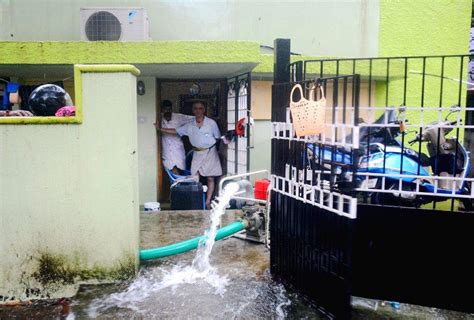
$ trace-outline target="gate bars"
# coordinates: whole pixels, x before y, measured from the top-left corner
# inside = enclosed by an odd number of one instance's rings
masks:
[[[358,75],[318,79],[318,85],[322,86],[327,92],[332,91],[333,99],[333,105],[327,113],[325,121],[325,131],[319,135],[300,137],[295,137],[289,111],[286,109],[286,122],[272,122],[272,139],[281,140],[288,144],[288,150],[281,150],[287,152],[287,157],[278,162],[279,167],[278,173],[272,176],[273,189],[278,192],[301,201],[353,219],[356,217],[356,211],[357,199],[353,197],[353,191],[357,186],[354,174],[356,170],[358,161],[359,133],[358,126],[358,89],[360,80]],[[313,80],[297,82],[305,87],[305,96],[310,94],[311,89],[307,85],[312,84]],[[341,110],[336,109],[338,95],[342,95]],[[344,159],[336,154],[336,150],[342,150]],[[342,82],[342,92],[339,92],[339,82]],[[278,91],[283,85],[274,85]],[[351,93],[348,89],[349,85],[354,88]]]
[[[227,92],[227,121],[228,125],[227,130],[234,130],[239,119],[245,118],[245,133],[244,137],[236,136],[234,141],[229,144],[227,148],[227,173],[232,175],[245,173],[249,171],[250,155],[249,151],[250,139],[250,98],[251,78],[249,73],[245,73],[228,79]]]
[[[410,241],[398,241],[401,251],[397,258],[392,255],[393,251],[385,252],[385,243],[391,239],[384,236],[384,227],[390,230],[392,221],[439,220],[441,227],[446,219],[455,220],[453,226],[462,223],[454,217],[468,217],[467,213],[452,214],[433,209],[455,210],[459,209],[472,210],[473,178],[466,173],[472,168],[467,162],[473,162],[469,147],[474,145],[474,108],[466,105],[466,96],[468,55],[313,60],[290,63],[289,40],[278,39],[275,43],[275,69],[272,91],[272,148],[271,269],[273,275],[290,285],[307,297],[329,318],[350,318],[350,297],[353,290],[368,296],[390,296],[405,301],[471,311],[466,300],[456,303],[443,290],[433,291],[429,285],[416,288],[427,299],[415,299],[409,293],[415,279],[425,279],[423,270],[430,267],[417,250],[410,250],[417,238],[416,227]],[[312,83],[322,85],[327,94],[326,130],[322,135],[298,138],[294,136],[289,109],[289,95],[296,82],[306,87],[304,95],[308,95]],[[367,259],[386,266],[394,265],[394,272],[408,261],[420,268],[404,274],[412,281],[404,281],[402,276],[384,291],[374,286],[365,286],[370,275],[363,272]],[[387,208],[396,219],[389,215],[375,220],[366,220],[369,214],[381,216],[380,207],[371,205],[356,205],[360,202],[371,203],[385,199],[390,194],[396,205],[411,206],[405,212],[393,206]],[[373,156],[375,147],[381,156],[379,172],[369,171],[368,159]],[[427,245],[422,247],[432,259],[453,258]],[[427,135],[435,135],[429,146],[421,142],[408,143],[418,135],[423,138]],[[394,170],[389,166],[388,153],[397,154],[400,159]],[[448,247],[462,242],[451,241],[449,234],[456,229],[449,227],[445,238]],[[403,158],[417,159],[410,173]],[[456,275],[456,264],[446,263],[445,267],[451,275]],[[459,278],[444,275],[443,281],[461,283]],[[372,221],[366,233],[355,233],[355,227],[361,230],[369,225],[367,221]],[[383,132],[375,143],[371,138],[378,130]],[[427,237],[434,240],[442,237],[424,231]],[[359,206],[364,221],[359,221],[356,210]],[[410,204],[408,195],[419,201]],[[463,251],[471,244],[465,243],[459,251]],[[439,275],[443,271],[431,265]],[[376,186],[370,183],[377,178]],[[379,229],[379,239],[374,235]],[[381,273],[390,269],[376,270]],[[444,297],[435,299],[434,294]],[[407,180],[411,189],[407,189]]]
[[[299,61],[290,65],[290,74],[293,80],[300,77],[304,80],[345,75],[360,75],[360,126],[361,161],[357,176],[357,189],[360,200],[369,203],[383,204],[383,199],[387,204],[400,203],[413,207],[438,208],[453,211],[457,209],[472,210],[474,194],[474,179],[472,173],[474,166],[474,156],[470,155],[468,146],[473,146],[474,123],[469,123],[473,120],[474,108],[466,105],[466,91],[468,85],[472,86],[471,80],[468,74],[469,55],[445,55],[443,56],[424,56],[400,57],[344,59],[328,59]],[[363,162],[367,165],[376,151],[384,153],[380,160],[380,171],[364,169]],[[395,153],[391,146],[397,146],[400,150],[399,160],[394,168],[394,161],[387,159]],[[384,136],[379,138],[378,147],[373,142],[373,137],[379,132],[384,132]],[[391,112],[397,114],[395,123],[387,115]],[[418,135],[426,140],[422,142],[414,141]],[[414,164],[415,168],[408,168],[407,162]],[[450,148],[452,156],[447,156]]]
[[[272,88],[272,183],[270,220],[271,224],[271,268],[272,274],[310,298],[320,312],[330,318],[350,318],[352,238],[357,205],[353,192],[355,188],[355,170],[358,160],[358,95],[360,80],[359,76],[349,75],[322,78],[317,80],[302,80],[301,68],[296,69],[297,76],[291,83],[288,78],[288,61],[276,62],[274,84]],[[298,138],[294,136],[289,110],[289,96],[292,86],[298,83],[305,88],[304,96],[310,93],[312,84],[321,85],[326,93],[326,98],[332,96],[332,101],[328,103],[330,112],[326,112],[326,130],[322,135]],[[346,161],[320,156],[328,151],[334,151],[339,148],[344,148]],[[277,40],[277,60],[282,57],[278,52],[280,45]],[[335,110],[339,96],[342,107]],[[280,68],[282,62],[286,67]]]

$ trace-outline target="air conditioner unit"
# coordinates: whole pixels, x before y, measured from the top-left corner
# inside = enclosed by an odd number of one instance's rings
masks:
[[[148,18],[146,12],[143,8],[80,8],[81,35],[81,39],[91,41],[133,41],[150,40],[149,35],[149,27]]]

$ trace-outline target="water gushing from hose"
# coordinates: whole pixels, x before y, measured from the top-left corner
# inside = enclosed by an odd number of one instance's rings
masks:
[[[112,294],[104,299],[95,299],[91,304],[89,308],[89,316],[96,317],[98,312],[107,310],[113,307],[125,307],[140,312],[140,303],[156,292],[168,288],[174,293],[179,285],[188,284],[193,284],[200,281],[203,281],[213,287],[215,294],[223,295],[229,282],[227,275],[219,276],[215,268],[211,266],[209,259],[214,245],[218,226],[228,204],[232,196],[239,191],[240,186],[236,183],[229,183],[224,189],[222,195],[215,200],[212,204],[212,209],[210,213],[210,227],[205,233],[200,243],[195,257],[191,265],[184,266],[180,265],[174,265],[170,271],[159,268],[139,277],[124,291]]]
[[[209,272],[212,268],[209,261],[209,257],[215,242],[215,237],[217,232],[217,228],[221,221],[221,217],[224,213],[227,206],[232,196],[239,191],[239,185],[235,183],[230,183],[224,188],[223,195],[212,202],[212,207],[210,219],[210,228],[206,232],[199,245],[195,259],[193,261],[192,265],[198,272]]]

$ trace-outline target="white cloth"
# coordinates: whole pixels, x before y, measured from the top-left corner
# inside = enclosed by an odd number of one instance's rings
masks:
[[[218,176],[222,175],[222,169],[219,157],[215,145],[216,141],[220,138],[220,131],[215,121],[205,116],[201,127],[198,127],[195,119],[192,121],[176,129],[177,133],[181,136],[188,135],[191,144],[196,148],[207,148],[206,150],[193,152],[193,158],[191,166],[191,174],[199,173],[202,176],[208,177],[209,176]]]
[[[193,151],[193,157],[191,167],[191,174],[194,175],[198,172],[200,176],[208,177],[213,176],[213,177],[222,175],[222,169],[219,157],[217,152],[216,147],[211,147],[213,148],[202,151]]]
[[[185,160],[185,151],[183,143],[180,137],[173,134],[168,134],[162,133],[162,154],[163,164],[167,169],[171,170],[175,166],[182,170],[186,169]],[[177,113],[172,113],[171,121],[167,121],[162,114],[161,128],[173,128],[175,129],[186,124],[194,119],[195,117]]]

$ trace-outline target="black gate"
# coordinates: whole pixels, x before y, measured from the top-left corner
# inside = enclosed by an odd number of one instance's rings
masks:
[[[356,215],[356,199],[353,194],[355,180],[353,174],[358,158],[358,111],[360,78],[356,75],[317,78],[306,80],[302,79],[302,63],[290,64],[291,79],[280,83],[276,82],[273,87],[272,114],[272,205],[270,220],[271,224],[271,269],[273,274],[311,299],[322,313],[331,318],[348,318],[350,314],[351,280],[353,231]],[[318,100],[325,94],[327,101],[324,131],[318,135],[295,137],[289,109],[289,97],[291,90],[296,84],[303,88],[303,96]],[[345,161],[329,157],[337,149],[344,153]]]
[[[473,263],[474,223],[473,205],[474,193],[474,179],[469,173],[474,154],[469,146],[474,127],[471,121],[474,109],[466,106],[466,85],[472,85],[467,77],[468,55],[313,60],[290,63],[289,40],[277,40],[274,83],[272,95],[272,180],[271,239],[271,269],[273,274],[304,294],[328,317],[350,318],[350,295],[452,309],[472,313],[474,305],[466,294],[474,285]],[[322,87],[327,99],[326,114],[326,131],[317,136],[295,137],[289,110],[290,91],[297,84],[302,85],[305,98],[315,94],[314,88]]]

